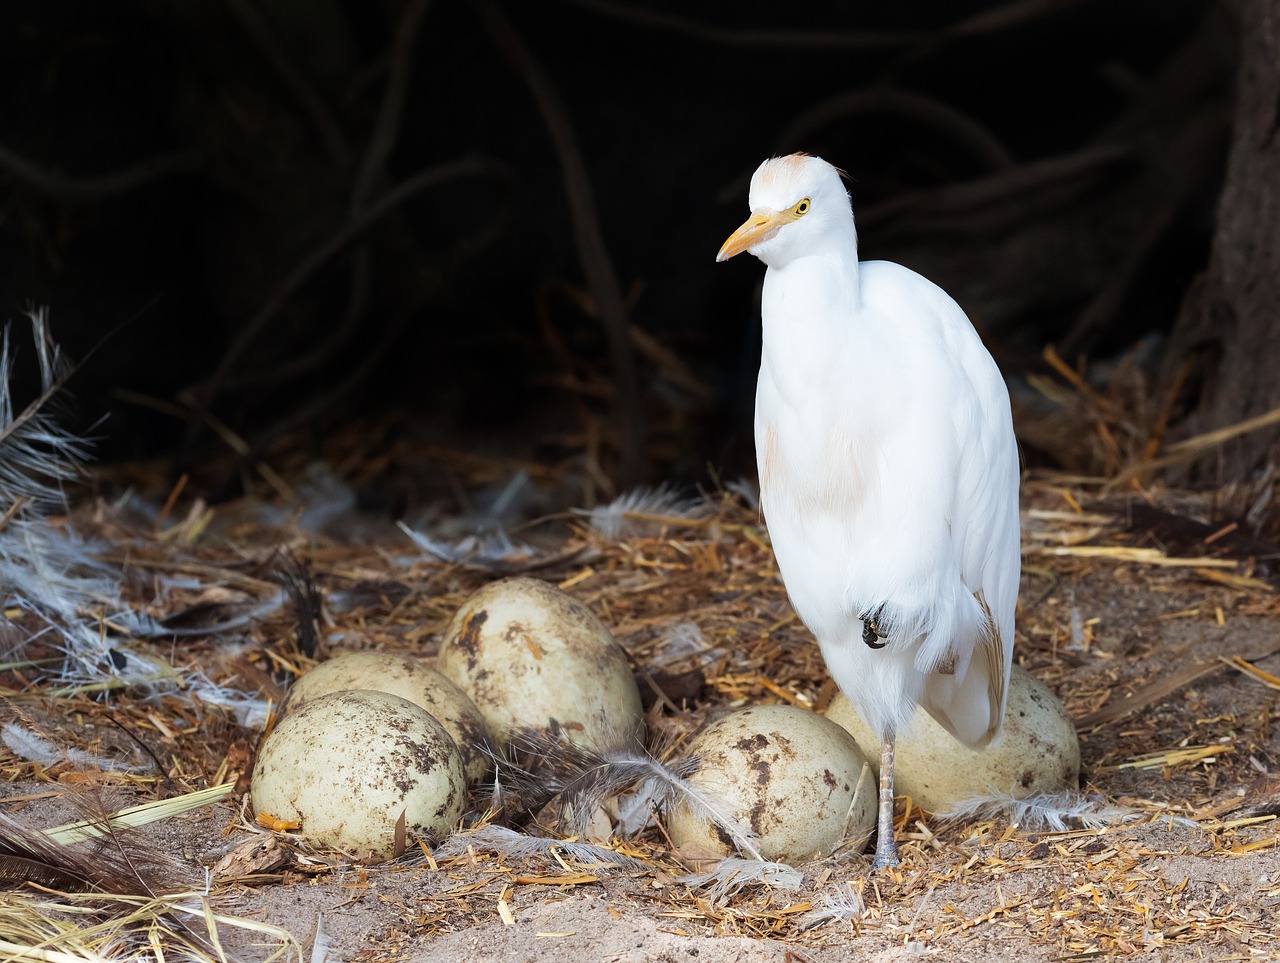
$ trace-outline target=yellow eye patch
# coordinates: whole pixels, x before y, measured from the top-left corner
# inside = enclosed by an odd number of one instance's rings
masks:
[[[793,216],[798,218],[806,214],[810,207],[810,202],[809,198],[804,198],[795,205],[792,209]]]

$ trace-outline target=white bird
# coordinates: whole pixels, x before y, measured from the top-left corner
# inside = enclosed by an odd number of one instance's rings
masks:
[[[763,512],[785,586],[795,610],[816,638],[835,683],[882,739],[876,868],[897,864],[893,832],[893,763],[895,739],[920,704],[961,742],[977,749],[1000,735],[1009,680],[1020,569],[1018,498],[1019,466],[1008,392],[999,370],[962,309],[940,287],[905,267],[886,261],[859,262],[851,202],[836,168],[817,157],[797,154],[765,160],[751,178],[749,219],[723,243],[717,261],[748,251],[767,265],[762,296],[763,346],[755,408],[755,441]]]

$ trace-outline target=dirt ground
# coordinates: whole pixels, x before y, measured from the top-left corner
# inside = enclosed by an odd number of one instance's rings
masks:
[[[869,856],[845,853],[805,864],[799,890],[750,886],[722,902],[679,880],[688,869],[654,826],[626,845],[632,865],[611,867],[557,855],[513,858],[482,845],[438,861],[419,851],[387,865],[362,867],[251,825],[235,799],[146,827],[142,837],[189,869],[193,880],[237,846],[281,846],[289,859],[255,876],[209,879],[207,901],[220,914],[275,924],[294,936],[293,958],[310,958],[319,920],[334,961],[594,961],[803,961],[940,959],[949,961],[1214,960],[1280,959],[1279,780],[1280,604],[1257,562],[1233,557],[1224,538],[1191,540],[1165,516],[1135,524],[1130,497],[1095,498],[1054,485],[1032,485],[1025,491],[1023,576],[1016,658],[1061,697],[1079,726],[1083,790],[1129,810],[1134,818],[1098,828],[1032,833],[1001,818],[951,822],[899,806],[900,868],[872,873]],[[814,642],[791,615],[757,518],[741,500],[726,496],[697,524],[674,519],[609,539],[578,524],[546,542],[537,575],[558,583],[594,609],[640,666],[672,675],[697,664],[705,684],[674,711],[657,702],[648,716],[653,730],[683,739],[730,704],[787,701],[818,708],[832,695]],[[330,649],[373,648],[432,656],[452,610],[492,574],[432,560],[398,561],[409,549],[389,531],[367,540],[297,531],[294,520],[248,538],[244,519],[225,509],[197,542],[141,540],[128,565],[136,577],[180,560],[208,580],[169,606],[251,601],[261,585],[211,583],[219,565],[245,574],[246,560],[275,558],[283,540],[323,592]],[[20,670],[0,678],[19,717],[63,745],[120,746],[119,727],[141,736],[168,768],[165,780],[46,766],[0,752],[0,811],[30,827],[49,827],[76,816],[68,793],[88,785],[114,808],[241,775],[257,733],[173,694],[159,700],[59,695]],[[308,662],[296,651],[297,621],[279,612],[236,641],[201,639],[169,655],[268,694]],[[229,924],[218,928],[227,957],[265,961],[280,945]],[[667,641],[697,625],[698,652],[672,657]],[[1155,500],[1179,518],[1196,516],[1203,504],[1169,495]],[[119,538],[122,521],[99,514],[96,525]],[[360,602],[332,606],[340,591]],[[141,599],[147,578],[134,578]]]

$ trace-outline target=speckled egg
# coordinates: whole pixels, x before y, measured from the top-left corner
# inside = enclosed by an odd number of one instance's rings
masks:
[[[321,663],[298,679],[291,688],[281,711],[282,716],[326,694],[351,689],[369,689],[397,695],[423,708],[441,724],[453,739],[461,754],[468,780],[474,782],[482,779],[490,765],[488,728],[479,710],[472,701],[455,683],[421,660],[399,655],[374,652],[341,654]]]
[[[436,839],[447,835],[464,810],[467,784],[459,752],[445,728],[422,708],[396,695],[369,690],[348,690],[324,695],[289,712],[262,743],[252,774],[251,793],[255,812],[299,825],[298,833],[314,843],[339,849],[358,858],[389,858],[395,855],[395,826],[403,812],[407,833]]]
[[[472,595],[459,609],[445,633],[436,666],[473,699],[498,742],[505,742],[510,730],[520,727],[538,728],[588,748],[640,747],[644,730],[640,696],[625,652],[587,607],[550,583],[531,578],[512,578],[493,582]]]
[[[1041,792],[1050,792],[1077,786],[1080,760],[1078,737],[1064,706],[1046,686],[1017,665],[1012,666],[1003,735],[996,744],[977,751],[962,745],[923,709],[918,708],[908,729],[898,734],[895,750],[895,794],[911,796],[916,804],[929,811],[942,811],[956,802],[997,793],[1022,798]],[[880,742],[845,697],[838,694],[826,711],[826,716],[849,731],[878,769]]]
[[[861,751],[846,731],[819,714],[793,706],[770,705],[740,709],[712,723],[690,742],[687,752],[700,760],[701,768],[689,779],[698,787],[723,802],[737,822],[758,837],[757,846],[763,858],[796,862],[829,853],[847,839],[864,845],[875,824],[877,787]],[[697,807],[681,802],[668,815],[667,827],[674,843],[687,853],[726,856],[738,854],[729,834],[709,821]]]

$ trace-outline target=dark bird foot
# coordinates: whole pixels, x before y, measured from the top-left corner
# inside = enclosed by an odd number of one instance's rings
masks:
[[[883,649],[888,643],[879,640],[886,638],[886,633],[879,627],[878,620],[882,610],[879,608],[863,619],[863,641],[870,649]]]

